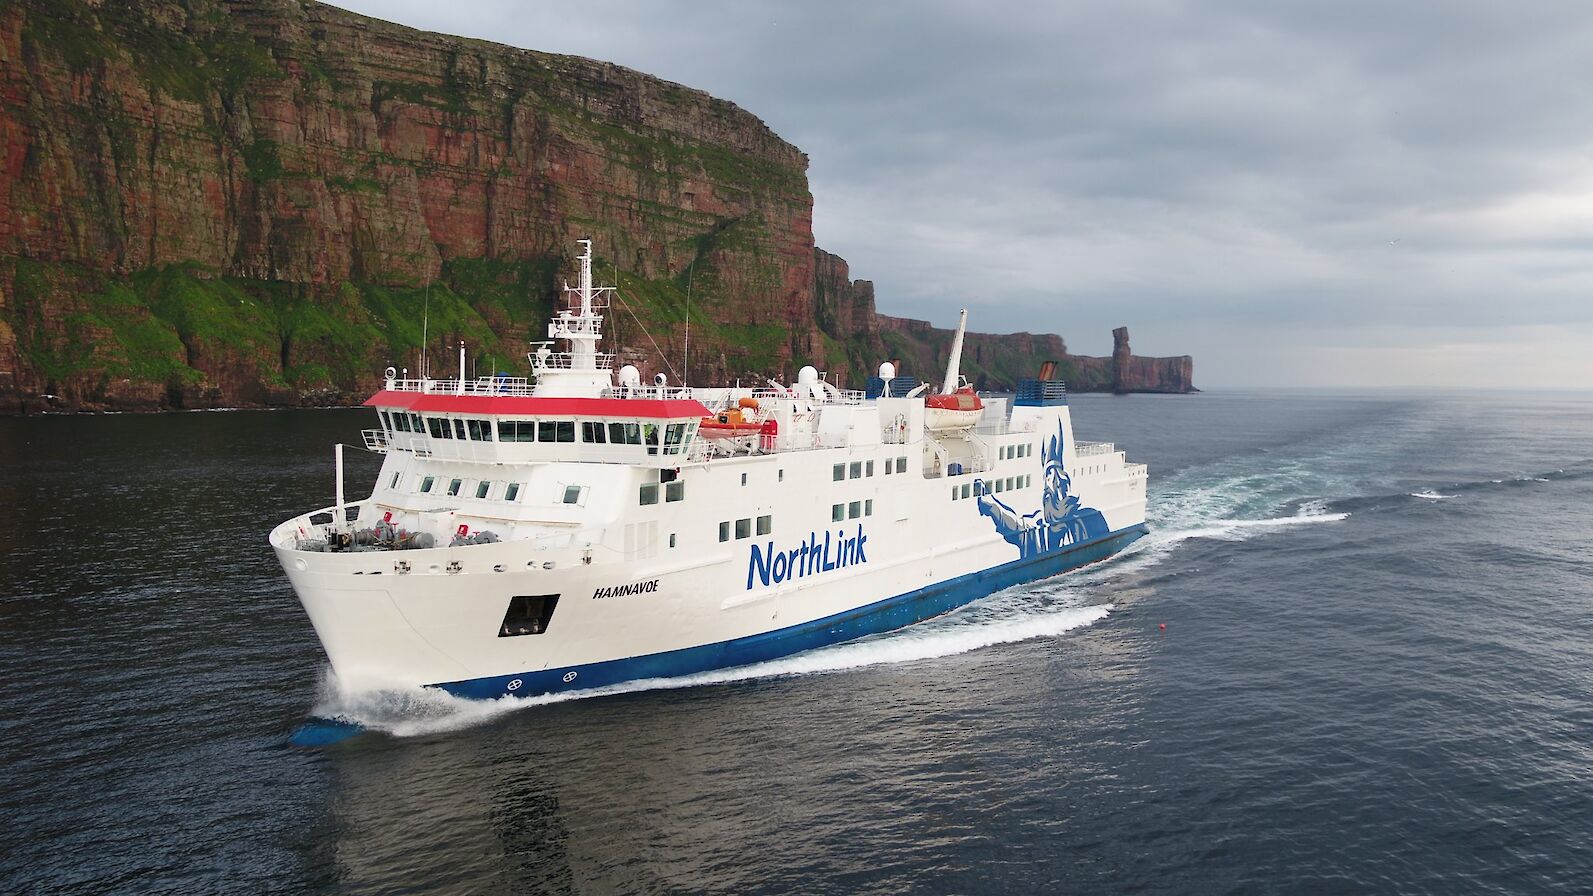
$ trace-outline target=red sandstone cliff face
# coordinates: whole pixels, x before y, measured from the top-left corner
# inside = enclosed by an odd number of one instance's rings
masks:
[[[592,237],[604,280],[618,280],[629,303],[610,312],[612,347],[628,358],[700,383],[782,372],[804,362],[864,376],[888,349],[928,363],[942,336],[875,316],[872,283],[851,280],[844,260],[814,248],[805,157],[755,117],[721,99],[610,64],[419,32],[304,0],[20,0],[0,8],[0,402],[16,407],[162,407],[358,400],[385,365],[442,364],[459,338],[473,346],[472,364],[522,371],[525,342],[539,337],[580,238]],[[999,348],[980,337],[971,343],[977,364],[996,372]],[[1035,352],[1061,352],[1056,337],[1030,337]],[[431,318],[424,346],[419,318]]]

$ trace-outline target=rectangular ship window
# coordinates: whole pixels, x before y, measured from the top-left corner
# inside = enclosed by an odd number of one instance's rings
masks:
[[[395,490],[399,487],[402,474],[401,472],[394,472],[391,478],[389,488]]]
[[[872,516],[874,503],[873,499],[867,499],[865,501],[864,516]]]
[[[453,422],[454,429],[458,440],[464,440],[467,438],[465,430],[464,421],[459,419],[454,419]]]
[[[579,504],[583,495],[584,487],[577,485],[570,485],[565,488],[563,499],[563,503],[568,504]],[[655,487],[655,504],[656,502],[656,485]]]
[[[587,443],[598,444],[605,444],[605,427],[603,423],[589,422],[582,422],[582,440]]]
[[[410,414],[412,431],[418,433],[424,433],[425,431],[423,426],[422,417],[418,414],[414,414]]]
[[[834,481],[842,481],[845,477],[845,464],[834,464],[832,472]]]
[[[684,482],[680,481],[674,481],[666,484],[665,489],[665,498],[666,502],[675,502],[682,501],[684,497]]]
[[[952,499],[957,500],[959,496],[959,490],[957,486],[953,486],[952,491]]]
[[[555,441],[563,443],[571,443],[575,442],[575,434],[574,421],[567,420],[556,422],[556,437]]]
[[[719,523],[719,542],[726,542],[730,540],[730,525],[729,521],[723,521]]]
[[[861,462],[851,462],[850,467],[849,478],[860,478],[862,474],[862,466]]]
[[[905,473],[907,468],[907,457],[898,457],[896,460],[896,473]]]
[[[648,483],[640,485],[639,496],[639,503],[644,506],[655,505],[658,503],[659,493],[658,483]]]
[[[961,498],[966,499],[970,498],[971,494],[971,488],[970,484],[963,484],[961,487]]]
[[[511,598],[498,635],[500,637],[509,637],[540,634],[547,630],[560,596],[559,595],[515,596]]]
[[[517,499],[520,487],[520,484],[516,482],[508,483],[504,496],[504,500],[511,503]]]
[[[838,503],[833,505],[832,506],[832,521],[843,521],[845,517],[845,509],[843,504]]]
[[[434,438],[447,439],[451,438],[451,433],[447,420],[438,418],[430,417],[426,418],[430,434]]]
[[[676,454],[681,452],[686,430],[686,424],[668,424],[665,428],[665,454]]]
[[[739,540],[751,537],[751,528],[752,522],[751,518],[743,518],[737,520],[735,524],[735,537]]]
[[[420,491],[422,493],[429,493],[431,490],[435,480],[433,476],[425,476],[421,484]]]
[[[756,532],[759,536],[770,534],[772,527],[772,515],[764,515],[758,517],[756,521]]]
[[[447,490],[447,495],[452,496],[457,496],[459,493],[462,486],[462,479],[456,479],[451,480]]]
[[[857,501],[849,502],[848,509],[848,517],[851,519],[855,519],[859,517],[861,513],[861,502]]]
[[[483,480],[478,483],[475,496],[479,499],[483,499],[487,498],[491,485],[490,481]]]
[[[871,477],[875,475],[874,468],[875,470],[875,464],[873,460],[868,460],[866,463],[866,476]]]
[[[491,421],[476,419],[471,419],[466,422],[469,438],[475,441],[492,441],[492,426]]]

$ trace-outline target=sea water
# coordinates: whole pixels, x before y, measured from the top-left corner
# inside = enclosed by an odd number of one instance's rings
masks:
[[[911,629],[750,667],[620,686],[597,694],[472,703],[429,691],[342,697],[263,535],[279,520],[332,499],[331,444],[356,441],[368,411],[284,411],[0,420],[0,703],[0,892],[547,893],[1570,892],[1593,886],[1593,395],[1212,393],[1189,396],[1073,397],[1079,438],[1115,442],[1151,468],[1151,533],[1123,556],[1068,576],[1008,590]],[[287,735],[314,712],[354,717],[373,732],[321,751],[291,748]],[[375,459],[350,457],[350,494],[372,480]]]

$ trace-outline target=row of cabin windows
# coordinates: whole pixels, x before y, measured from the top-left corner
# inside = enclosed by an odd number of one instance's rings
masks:
[[[645,483],[640,486],[639,495],[639,502],[641,506],[656,505],[659,501],[659,483]],[[676,502],[684,500],[684,481],[676,480],[664,484],[664,498],[665,502]]]
[[[875,461],[869,460],[834,464],[832,468],[832,481],[840,481],[865,477],[871,477],[875,475]],[[894,458],[888,458],[883,461],[884,474],[894,473],[905,473],[907,468],[907,458],[903,456]]]
[[[587,487],[578,485],[567,485],[562,496],[562,504],[581,504]],[[490,480],[477,480],[473,491],[475,499],[492,499],[496,483]],[[522,489],[522,484],[518,482],[503,483],[503,488],[498,497],[505,502],[514,502],[518,500]],[[451,478],[441,492],[448,496],[458,496],[465,492],[463,478]],[[438,483],[438,478],[434,476],[423,476],[418,491],[422,494],[432,494]],[[395,490],[399,488],[402,480],[402,473],[394,473],[390,481],[390,488]]]
[[[734,522],[734,537],[739,540],[752,537],[754,518],[742,518]],[[760,536],[767,535],[772,532],[772,515],[764,515],[756,518],[756,534]],[[719,542],[728,542],[731,537],[731,521],[721,521],[718,528]]]
[[[1002,446],[1000,453],[1000,458],[1004,460],[1028,457],[1032,452],[1032,444],[1022,444]]]
[[[874,502],[872,498],[862,501],[854,501],[847,503],[832,504],[832,521],[836,522],[863,517],[872,516]]]
[[[428,434],[434,438],[494,442],[492,420],[427,417],[411,413],[380,410],[380,416],[389,431]],[[582,421],[580,425],[581,442],[589,444],[649,445],[649,453],[658,453],[660,428],[657,424]],[[523,443],[576,443],[577,426],[574,420],[513,421],[499,420],[497,426],[497,441]],[[664,454],[678,454],[695,434],[696,423],[673,423],[662,426]]]
[[[1032,483],[1032,475],[1015,476],[990,480],[984,483],[988,493],[998,493],[1006,491],[1028,488]],[[960,486],[952,486],[951,495],[953,500],[967,499],[978,496],[972,493],[971,484],[964,484]]]

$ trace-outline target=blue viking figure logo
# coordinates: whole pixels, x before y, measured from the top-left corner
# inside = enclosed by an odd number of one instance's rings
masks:
[[[1079,498],[1068,493],[1072,482],[1066,471],[1062,425],[1059,421],[1057,434],[1043,445],[1044,468],[1042,506],[1040,510],[1026,514],[1021,514],[992,495],[987,484],[977,479],[974,484],[979,512],[991,519],[996,530],[1005,540],[1019,548],[1021,558],[1027,558],[1109,534],[1110,529],[1103,515],[1094,508],[1080,506]]]

